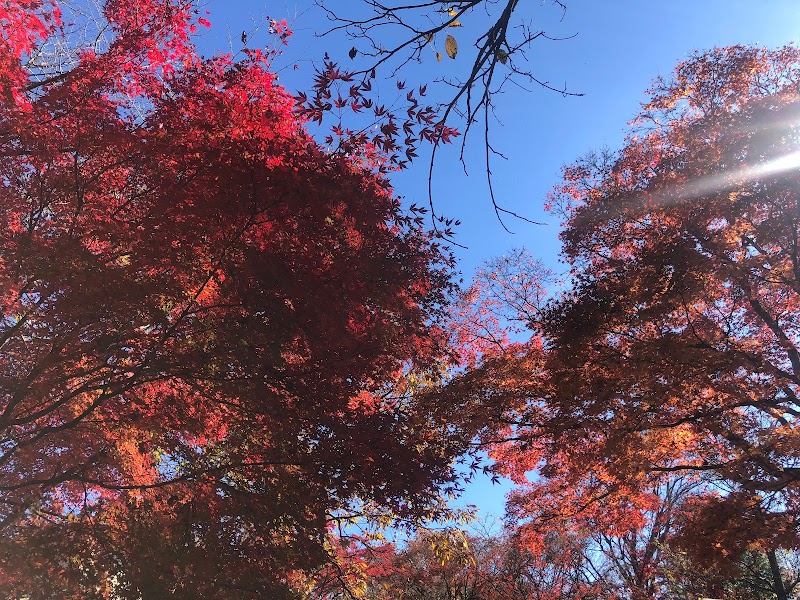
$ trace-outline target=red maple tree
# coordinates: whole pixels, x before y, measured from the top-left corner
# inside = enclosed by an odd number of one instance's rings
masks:
[[[325,561],[329,519],[355,502],[365,502],[408,518],[427,512],[440,486],[453,482],[452,456],[461,450],[455,437],[438,435],[446,425],[432,421],[424,398],[402,393],[401,376],[447,359],[446,340],[436,323],[450,286],[451,257],[402,210],[386,180],[367,169],[356,146],[348,155],[326,153],[306,132],[290,98],[268,70],[269,56],[254,50],[236,64],[226,57],[202,59],[191,44],[191,32],[208,23],[190,2],[167,0],[104,3],[107,45],[69,48],[71,26],[54,2],[19,0],[2,5],[0,48],[0,345],[0,592],[9,597],[48,598],[276,597],[292,571]],[[68,49],[69,66],[50,58],[53,48]]]
[[[558,436],[559,446],[577,446],[570,461],[592,461],[600,489],[630,483],[640,490],[653,480],[674,472],[705,474],[709,480],[728,482],[738,493],[723,495],[736,505],[782,514],[781,518],[761,520],[749,511],[732,511],[729,528],[736,530],[738,517],[748,522],[753,536],[768,548],[795,543],[796,488],[798,484],[796,420],[800,364],[797,347],[798,269],[797,257],[798,209],[793,192],[798,180],[797,83],[800,73],[800,53],[792,46],[773,51],[733,46],[698,55],[680,64],[671,79],[658,80],[625,147],[616,155],[586,160],[565,170],[565,182],[553,196],[568,218],[563,236],[566,255],[574,270],[575,289],[549,313],[545,331],[554,341],[555,355],[567,368],[558,368],[552,409],[567,425]],[[736,500],[739,493],[752,497],[748,503]]]
[[[531,276],[527,261],[516,275],[501,264],[476,289],[483,304],[470,314],[489,313],[488,332],[500,305],[510,317],[528,324],[532,336],[526,343],[490,344],[477,367],[457,378],[441,392],[444,403],[460,401],[488,426],[480,442],[492,452],[499,469],[522,486],[513,496],[515,517],[535,517],[543,536],[553,527],[589,522],[610,535],[639,527],[659,500],[653,492],[679,474],[697,477],[703,487],[693,517],[686,520],[684,541],[707,559],[730,563],[751,547],[766,551],[797,546],[800,478],[798,425],[800,373],[800,281],[798,189],[800,174],[799,102],[800,52],[792,46],[774,50],[736,46],[697,55],[679,65],[673,77],[657,81],[622,151],[590,156],[567,168],[550,201],[564,217],[564,252],[571,269],[571,285],[557,300],[545,305],[537,300],[543,279]]]

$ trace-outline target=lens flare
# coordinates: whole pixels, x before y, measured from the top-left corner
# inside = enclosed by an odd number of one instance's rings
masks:
[[[794,170],[800,169],[800,151],[795,151],[780,157],[772,159],[757,165],[729,171],[695,179],[675,187],[659,198],[659,203],[670,203],[702,197],[710,194],[732,190],[743,184],[751,182],[768,175],[774,175]]]

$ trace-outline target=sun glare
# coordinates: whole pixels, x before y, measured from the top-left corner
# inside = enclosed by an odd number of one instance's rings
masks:
[[[690,181],[677,188],[677,193],[673,193],[666,197],[661,198],[661,203],[669,203],[681,200],[687,200],[731,189],[738,184],[753,181],[766,175],[782,173],[796,169],[800,169],[800,151],[796,151],[774,159],[770,160],[758,165],[737,170],[728,171]]]
[[[755,168],[745,170],[752,173],[753,176],[777,173],[794,169],[800,168],[800,151],[796,151],[776,159],[771,160]],[[745,179],[750,179],[750,176]]]

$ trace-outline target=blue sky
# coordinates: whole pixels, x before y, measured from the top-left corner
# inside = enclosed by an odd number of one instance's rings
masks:
[[[547,191],[558,181],[560,168],[593,149],[620,147],[629,120],[635,116],[649,84],[657,75],[668,75],[677,63],[695,51],[733,44],[757,44],[774,47],[800,39],[800,3],[788,0],[673,0],[669,2],[649,0],[565,0],[568,9],[563,15],[545,0],[520,0],[518,13],[553,36],[575,36],[558,42],[543,40],[535,42],[528,53],[529,63],[538,78],[585,95],[571,98],[539,88],[528,92],[509,86],[502,98],[497,98],[497,113],[501,123],[492,123],[494,146],[509,158],[493,162],[493,178],[497,200],[507,208],[543,224],[533,225],[512,219],[505,221],[514,234],[507,233],[496,219],[488,196],[478,135],[468,144],[467,165],[470,176],[465,176],[454,147],[437,157],[433,183],[436,212],[462,220],[455,239],[467,248],[456,249],[465,280],[483,261],[522,245],[558,271],[558,221],[542,209]],[[346,66],[351,42],[340,37],[317,38],[314,34],[327,26],[323,13],[308,0],[206,0],[213,29],[203,34],[200,46],[205,53],[228,52],[230,38],[237,49],[241,32],[261,25],[253,40],[266,40],[265,16],[288,21],[295,34],[275,64],[283,84],[291,91],[308,88],[312,66],[326,52]],[[468,66],[470,33],[489,21],[478,12],[462,19],[464,27],[453,31],[460,45],[458,58],[436,61],[434,53],[419,65],[412,65],[403,77],[416,85],[453,73]],[[424,155],[410,169],[392,178],[397,193],[418,204],[427,204],[427,164]],[[507,484],[494,486],[482,477],[468,487],[463,501],[478,505],[484,514],[502,515]],[[326,0],[336,11],[352,14],[364,5],[360,0]],[[428,93],[436,100],[438,91],[431,85]]]

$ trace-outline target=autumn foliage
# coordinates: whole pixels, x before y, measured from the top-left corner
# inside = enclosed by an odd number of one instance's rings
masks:
[[[475,445],[488,451],[497,472],[514,480],[505,516],[513,531],[502,539],[443,552],[439,541],[421,535],[396,552],[383,551],[376,560],[390,570],[365,576],[364,597],[661,599],[701,597],[786,600],[796,594],[799,504],[800,281],[798,188],[800,184],[800,51],[791,46],[775,50],[732,46],[696,55],[680,64],[671,78],[657,79],[621,151],[590,155],[565,169],[563,180],[550,195],[550,208],[563,218],[564,257],[570,270],[560,282],[523,250],[489,262],[453,308],[453,335],[466,368],[444,384],[424,391],[454,428],[476,432]],[[503,571],[508,556],[525,556],[523,571]]]
[[[797,547],[800,436],[797,432],[800,355],[798,231],[799,104],[800,52],[792,46],[776,50],[734,47],[699,54],[680,64],[672,78],[657,80],[622,150],[589,156],[564,170],[564,181],[551,193],[551,205],[564,219],[564,255],[570,267],[569,285],[555,300],[544,304],[537,300],[543,278],[530,277],[529,260],[521,258],[516,272],[505,263],[480,277],[472,289],[490,326],[501,306],[507,320],[528,323],[529,341],[488,346],[478,367],[457,378],[442,394],[446,398],[471,397],[490,426],[481,438],[502,471],[520,485],[510,496],[509,516],[521,524],[528,544],[540,547],[549,531],[571,528],[619,538],[648,525],[648,517],[663,501],[657,492],[680,475],[694,481],[692,508],[676,522],[676,544],[708,565],[731,566],[748,551]]]
[[[320,597],[649,598],[704,594],[756,599],[740,582],[747,564],[772,574],[767,593],[788,599],[778,562],[800,545],[800,434],[800,276],[798,188],[800,184],[800,51],[732,47],[695,55],[654,86],[622,150],[578,160],[551,195],[551,205],[563,218],[564,256],[571,270],[561,282],[523,251],[489,263],[451,309],[453,258],[396,199],[384,174],[407,165],[421,139],[439,145],[455,135],[422,100],[424,85],[405,92],[405,116],[375,104],[370,72],[357,81],[326,60],[312,91],[292,97],[276,84],[267,51],[245,50],[242,59],[200,57],[191,40],[196,29],[211,25],[193,4],[168,0],[106,1],[98,23],[85,23],[55,2],[19,0],[0,6],[0,595],[11,599]],[[517,483],[508,503],[509,530],[498,537],[420,535],[401,548],[346,529],[369,515],[385,526],[445,515],[444,496],[459,489],[454,460],[478,449],[488,451],[496,471]],[[324,147],[306,132],[307,120],[324,121],[334,109],[371,112],[377,123],[370,133],[337,120]],[[89,45],[74,34],[84,26],[106,32]],[[291,35],[283,22],[271,24],[279,45]]]
[[[275,83],[266,54],[253,50],[235,64],[228,57],[201,59],[191,43],[191,32],[209,23],[191,4],[166,0],[108,1],[103,7],[108,47],[69,47],[74,15],[61,15],[57,3],[5,2],[2,8],[0,132],[0,514],[0,596],[34,598],[206,598],[276,597],[293,570],[326,561],[329,519],[355,501],[408,518],[426,514],[442,486],[452,481],[453,439],[439,435],[422,402],[397,387],[401,376],[446,360],[446,339],[436,325],[441,305],[450,288],[450,257],[402,211],[387,182],[364,167],[357,153],[326,153],[305,131],[293,98]],[[47,62],[54,49],[68,49],[69,62]]]
[[[797,391],[799,376],[797,313],[800,285],[796,248],[798,209],[794,191],[797,186],[799,52],[792,47],[772,51],[734,46],[697,56],[681,64],[671,80],[657,80],[627,147],[609,160],[587,161],[566,170],[565,183],[553,196],[568,216],[563,238],[576,283],[573,290],[549,315],[546,330],[558,343],[556,357],[571,368],[560,368],[553,410],[572,422],[560,439],[568,445],[577,431],[594,432],[593,441],[580,449],[594,452],[600,490],[632,483],[638,489],[672,472],[696,473],[731,484],[738,493],[724,496],[733,503],[741,492],[764,510],[796,515]],[[796,531],[773,522],[756,533],[767,546],[793,544]],[[736,527],[737,511],[733,511],[729,527]]]

